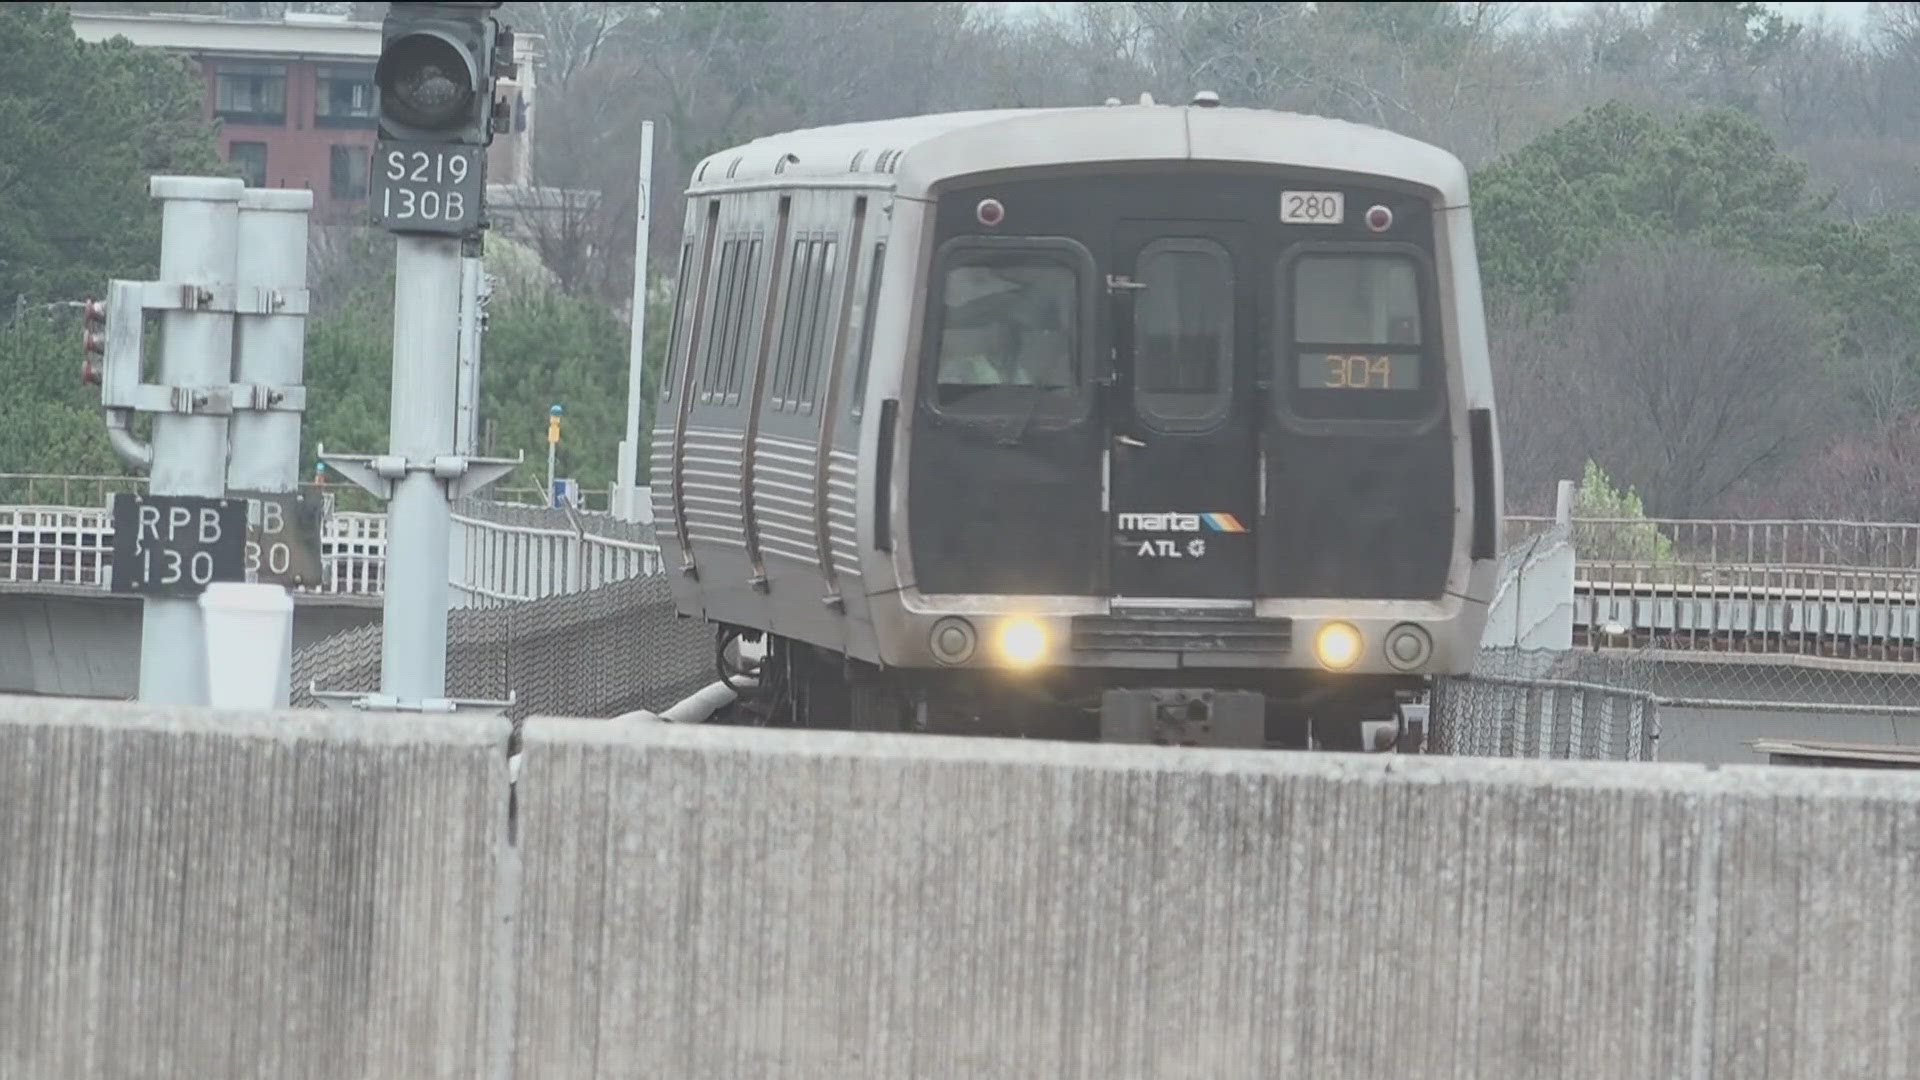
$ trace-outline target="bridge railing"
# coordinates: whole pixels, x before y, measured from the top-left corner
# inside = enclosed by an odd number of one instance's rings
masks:
[[[659,571],[658,550],[645,528],[613,521],[601,515],[473,501],[455,515],[449,572],[457,603],[466,606],[572,593]],[[108,509],[37,506],[0,506],[0,583],[105,589],[111,581],[113,532]],[[387,519],[380,513],[334,512],[323,519],[322,558],[325,576],[319,587],[298,591],[325,594],[375,596],[383,593]]]
[[[599,515],[491,502],[466,502],[455,515],[451,566],[456,602],[464,606],[523,600],[572,593],[659,572],[659,554],[646,527],[621,522]]]
[[[106,508],[112,495],[145,491],[148,481],[147,477],[116,475],[74,475],[0,472],[0,506],[87,508]],[[307,482],[298,485],[301,493],[323,498],[330,512],[381,513],[379,500],[351,485]],[[537,486],[497,487],[488,490],[489,500],[520,506],[544,507],[548,498],[545,490]],[[604,512],[610,508],[611,488],[580,488],[581,509]]]
[[[1577,557],[1574,605],[1576,638],[1587,644],[1658,646],[1677,649],[1808,654],[1859,659],[1909,661],[1920,659],[1920,524],[1821,520],[1575,519],[1570,529]],[[1547,518],[1511,518],[1508,535],[1543,525]]]

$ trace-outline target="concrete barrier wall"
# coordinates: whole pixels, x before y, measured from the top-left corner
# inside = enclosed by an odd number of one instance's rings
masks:
[[[107,704],[0,698],[0,1078],[260,1078],[487,1077],[500,1062],[506,1028],[499,992],[511,975],[499,962],[507,876],[505,722],[306,713],[243,715]]]
[[[1920,776],[1883,772],[1279,754],[531,720],[510,811],[502,721],[299,713],[240,715],[0,698],[0,1078],[749,1077],[1634,1077],[1878,1078],[1920,1075]]]
[[[515,1055],[518,1076],[1045,1077],[1882,1077],[1920,1074],[1920,1039],[1911,1034],[1920,963],[1920,777],[1813,770],[1161,751],[1145,748],[537,721],[528,724],[519,805],[524,864]]]

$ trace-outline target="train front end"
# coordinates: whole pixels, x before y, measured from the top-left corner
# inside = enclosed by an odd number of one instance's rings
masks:
[[[912,672],[928,714],[968,727],[996,722],[1036,734],[1058,725],[1111,740],[1369,748],[1380,730],[1404,741],[1404,709],[1436,676],[1470,669],[1493,586],[1500,498],[1496,434],[1464,173],[1444,152],[1377,131],[1336,153],[1300,145],[1332,121],[1212,109],[1159,109],[1182,118],[1183,153],[1158,158],[1099,150],[1099,125],[1079,125],[1051,151],[1025,149],[1030,164],[934,179],[919,217],[894,223],[921,236],[917,307],[906,319],[885,504],[899,603],[874,608],[886,665]],[[1130,137],[1151,151],[1155,130],[1144,123]]]

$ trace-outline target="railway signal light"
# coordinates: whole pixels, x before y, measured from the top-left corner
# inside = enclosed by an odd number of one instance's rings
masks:
[[[382,50],[375,69],[375,82],[380,92],[378,112],[379,136],[386,140],[481,146],[490,144],[494,129],[494,77],[512,71],[512,38],[490,14],[500,3],[398,3],[393,3],[384,22]]]
[[[101,369],[95,358],[104,359],[107,341],[106,328],[106,306],[101,300],[89,299],[82,304],[82,341],[83,355],[80,372],[82,384],[99,386],[101,382]]]

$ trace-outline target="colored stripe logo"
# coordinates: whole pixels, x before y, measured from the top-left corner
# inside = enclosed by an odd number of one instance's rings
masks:
[[[1226,513],[1205,513],[1200,516],[1210,530],[1230,533],[1243,533],[1247,530],[1234,515]]]

